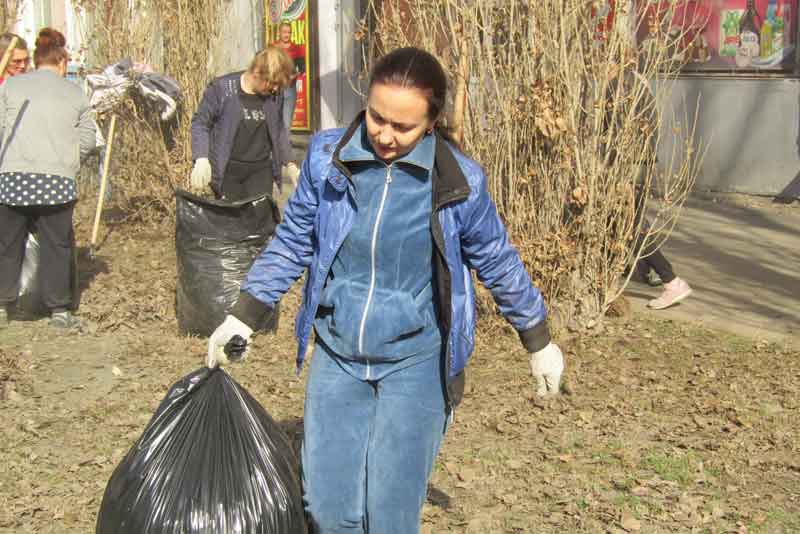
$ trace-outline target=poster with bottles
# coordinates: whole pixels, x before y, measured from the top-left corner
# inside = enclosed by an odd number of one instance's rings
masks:
[[[292,125],[292,130],[307,131],[312,130],[310,105],[311,99],[310,68],[310,29],[311,14],[308,0],[265,0],[265,41],[280,46],[289,56],[294,64],[293,86],[295,90],[296,96]]]
[[[721,71],[793,71],[795,67],[797,0],[689,0],[677,3],[665,31],[676,38],[675,58],[684,64],[684,70]],[[639,3],[640,22],[637,32],[638,41],[643,41],[660,20],[665,25],[666,3],[657,1]]]

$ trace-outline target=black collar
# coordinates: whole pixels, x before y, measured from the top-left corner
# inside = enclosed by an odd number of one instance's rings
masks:
[[[470,191],[469,185],[449,145],[439,132],[435,132],[436,138],[436,151],[434,161],[434,167],[431,178],[432,182],[433,207],[434,211],[451,202],[468,198]],[[355,118],[349,126],[333,152],[332,163],[352,182],[352,174],[349,169],[339,158],[340,151],[349,141],[357,130],[359,126],[365,119],[366,111],[362,110]]]

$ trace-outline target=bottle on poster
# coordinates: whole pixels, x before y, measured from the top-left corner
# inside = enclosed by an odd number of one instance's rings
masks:
[[[760,40],[761,20],[754,6],[754,0],[748,0],[746,9],[740,21],[740,35],[739,33],[740,44],[736,54],[736,63],[738,67],[750,67],[753,63],[753,58],[759,57],[760,53]]]
[[[722,13],[720,18],[722,21],[720,36],[721,34],[721,41],[719,49],[719,55],[725,57],[735,57],[740,44],[739,37],[740,18],[744,12],[743,10],[727,10]]]

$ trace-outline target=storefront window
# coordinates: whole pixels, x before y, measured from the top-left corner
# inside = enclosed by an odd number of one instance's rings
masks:
[[[667,25],[666,31],[676,38],[675,58],[685,64],[684,71],[796,72],[795,57],[797,8],[798,0],[691,0],[677,4],[670,17],[667,10],[670,4],[663,2],[644,2],[639,5],[640,23],[636,34],[640,43],[660,26]]]

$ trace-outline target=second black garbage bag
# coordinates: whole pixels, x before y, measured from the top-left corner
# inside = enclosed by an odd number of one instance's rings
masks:
[[[224,370],[203,368],[188,375],[172,386],[140,438],[115,469],[106,488],[97,522],[96,534],[306,534],[297,460],[284,433],[259,403]]]
[[[266,195],[235,202],[207,199],[179,190],[176,194],[176,228],[177,282],[176,309],[179,331],[184,334],[209,336],[224,319],[239,297],[240,288],[254,260],[270,240],[280,219],[280,212],[271,197]],[[270,324],[261,325],[257,330],[274,330],[279,313],[277,309]]]
[[[44,303],[42,283],[40,277],[41,268],[40,253],[40,245],[35,228],[29,228],[25,246],[25,251],[21,268],[18,290],[18,296],[13,311],[16,317],[20,319],[35,320],[49,315],[49,311]],[[71,252],[70,273],[70,289],[72,296],[72,304],[71,309],[76,310],[80,299],[78,273],[78,256],[73,237],[73,244]]]

